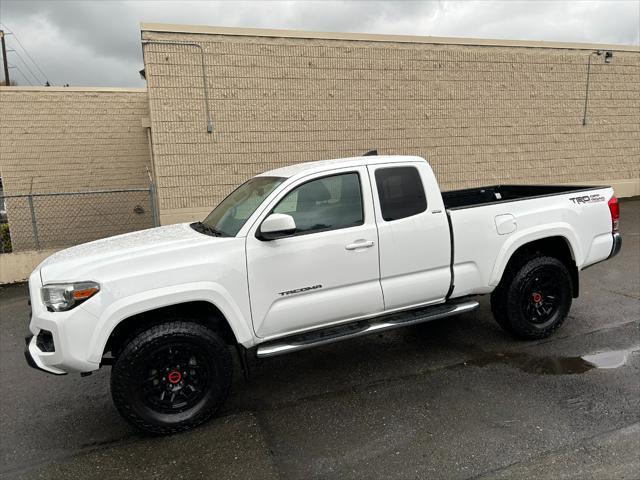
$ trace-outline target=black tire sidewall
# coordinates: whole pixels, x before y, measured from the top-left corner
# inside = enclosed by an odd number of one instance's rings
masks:
[[[189,322],[177,321],[157,325],[140,333],[130,340],[117,358],[111,373],[111,391],[114,403],[122,416],[131,424],[137,428],[152,434],[167,434],[189,429],[209,419],[220,407],[228,395],[231,384],[232,372],[232,360],[227,346],[216,333],[205,326]],[[148,355],[160,347],[185,343],[196,350],[206,359],[210,376],[205,394],[196,404],[179,413],[166,413],[154,410],[143,402],[141,396],[142,390],[139,373],[145,366]]]

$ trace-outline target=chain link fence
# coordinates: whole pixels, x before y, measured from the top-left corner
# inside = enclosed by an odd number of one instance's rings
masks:
[[[154,200],[153,187],[146,189],[130,189],[59,193],[46,193],[0,196],[0,204],[2,211],[0,218],[0,253],[5,253],[54,248],[62,248],[102,238],[152,227],[158,225],[157,213]]]

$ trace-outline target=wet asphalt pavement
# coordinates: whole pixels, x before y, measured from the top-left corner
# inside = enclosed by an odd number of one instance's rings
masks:
[[[525,478],[574,479],[639,479],[640,471],[640,200],[622,202],[623,250],[615,259],[591,267],[581,274],[581,296],[575,302],[567,322],[552,338],[535,343],[513,340],[494,323],[485,296],[480,309],[467,315],[252,363],[252,378],[248,382],[237,372],[231,396],[219,416],[193,432],[158,439],[139,434],[121,420],[111,402],[108,386],[109,367],[83,379],[78,374],[56,377],[28,368],[23,358],[23,339],[28,321],[27,288],[24,284],[0,288],[0,478],[15,479],[47,478],[180,479],[215,478],[290,479],[400,478],[491,479]]]

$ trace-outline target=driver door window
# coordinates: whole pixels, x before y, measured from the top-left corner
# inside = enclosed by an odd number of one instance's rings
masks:
[[[362,198],[359,175],[355,173],[348,173],[321,178],[310,181],[296,188],[286,195],[274,209],[272,213],[288,214],[294,218],[296,225],[295,235],[301,235],[362,225],[364,221]]]

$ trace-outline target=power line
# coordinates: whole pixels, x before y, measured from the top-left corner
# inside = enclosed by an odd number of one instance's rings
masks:
[[[5,23],[0,23],[8,32],[12,34],[16,41],[20,46],[28,57],[45,79],[48,82],[52,85],[54,84],[49,81],[48,77],[43,71],[38,64],[29,53],[17,36],[14,31],[10,30]]]
[[[22,71],[17,65],[15,66],[11,65],[7,67],[10,69],[16,69],[29,84],[29,85],[33,86],[33,84],[31,81]]]
[[[42,70],[38,64],[29,53],[13,30],[9,29],[6,24],[0,22],[0,24],[4,26],[8,33],[10,33],[15,39],[18,44],[22,49],[26,55],[31,61],[33,64],[48,82],[48,77]],[[21,58],[21,59],[26,67],[29,68],[26,62]],[[37,80],[37,76],[33,75]],[[15,52],[19,55],[17,51]]]
[[[43,84],[46,82],[41,81],[33,72],[31,69],[17,50],[13,49],[8,52],[15,53],[35,80],[37,81],[35,82],[39,84]]]

